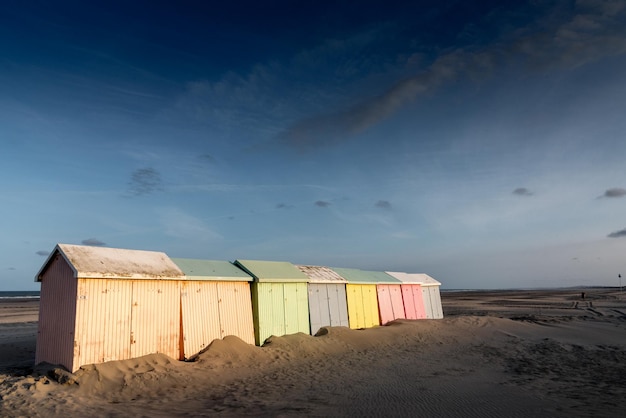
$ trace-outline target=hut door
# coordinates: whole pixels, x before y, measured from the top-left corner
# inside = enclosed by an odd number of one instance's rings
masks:
[[[328,284],[327,286],[330,317],[330,326],[348,326],[348,319],[346,299],[346,288],[344,284]]]
[[[314,335],[322,327],[331,325],[331,319],[329,299],[328,288],[330,285],[311,283],[309,285],[309,306],[310,316],[311,334]]]
[[[180,359],[180,344],[179,340],[180,330],[180,290],[178,281],[160,280],[142,280],[133,282],[133,290],[131,310],[131,316],[130,349],[132,358],[154,353],[162,353],[176,359]]]

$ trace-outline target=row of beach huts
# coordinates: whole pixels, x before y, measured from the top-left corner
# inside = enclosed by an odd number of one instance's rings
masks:
[[[233,334],[249,344],[262,345],[268,337],[299,333],[315,334],[323,326],[342,326],[358,329],[383,325],[395,319],[437,319],[443,317],[438,281],[425,274],[367,271],[356,269],[295,265],[288,262],[250,260],[223,261],[171,258],[162,252],[58,244],[39,271],[35,280],[41,283],[39,321],[35,361],[61,365],[73,373],[83,365],[134,358],[153,353],[162,353],[179,360],[192,359],[214,340]]]

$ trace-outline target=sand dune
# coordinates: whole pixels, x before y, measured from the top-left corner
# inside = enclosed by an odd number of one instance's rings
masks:
[[[618,292],[602,289],[586,290],[585,300],[579,291],[495,292],[469,292],[443,293],[445,318],[441,320],[395,321],[387,326],[364,330],[354,330],[338,327],[322,329],[317,337],[301,334],[270,338],[263,348],[251,346],[234,337],[217,340],[193,362],[180,362],[158,354],[130,360],[86,366],[73,375],[53,372],[51,367],[32,368],[36,330],[34,321],[6,322],[0,313],[0,376],[1,416],[126,416],[149,417],[189,416],[336,416],[359,415],[504,417],[527,416],[621,416],[626,405],[626,302]]]

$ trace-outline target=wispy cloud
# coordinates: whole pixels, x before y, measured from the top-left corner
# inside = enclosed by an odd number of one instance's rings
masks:
[[[388,59],[379,59],[373,52],[372,45],[379,41],[381,32],[397,30],[391,25],[379,25],[346,38],[338,39],[328,39],[315,47],[302,50],[285,62],[268,62],[255,64],[246,75],[228,71],[220,80],[197,80],[189,83],[185,93],[179,98],[175,111],[198,122],[210,124],[216,135],[230,136],[232,127],[253,132],[256,138],[262,137],[263,147],[284,129],[285,121],[293,121],[302,118],[304,114],[311,114],[327,108],[330,102],[334,106],[341,106],[354,101],[354,92],[363,90],[357,84],[373,74],[384,73]],[[388,32],[383,38],[392,36]],[[320,89],[320,83],[327,87]]]
[[[106,246],[106,243],[103,242],[95,238],[89,238],[81,241],[81,242],[83,245],[92,246]]]
[[[131,176],[131,180],[129,183],[128,193],[132,196],[139,196],[153,193],[154,192],[162,190],[162,181],[160,173],[154,168],[149,167],[135,170]]]
[[[424,70],[413,76],[397,82],[385,91],[357,104],[336,112],[319,114],[304,118],[289,127],[277,136],[280,141],[295,149],[306,150],[345,141],[389,117],[403,107],[444,84],[463,76],[479,79],[489,76],[496,67],[506,67],[523,61],[525,70],[544,71],[554,68],[574,68],[607,56],[622,54],[626,51],[625,3],[617,1],[582,0],[577,2],[573,10],[549,10],[544,18],[527,27],[519,28],[488,45],[472,45],[440,55]]]
[[[607,235],[607,237],[612,238],[617,238],[626,237],[626,228],[623,229],[618,231],[616,231],[611,233]]]
[[[157,210],[160,222],[166,235],[176,238],[186,239],[192,241],[206,241],[214,239],[221,238],[221,235],[212,229],[201,219],[183,211],[184,210],[172,207],[170,208],[162,208]]]
[[[617,198],[626,196],[626,189],[622,188],[610,188],[605,191],[604,194],[600,196],[600,198],[604,197],[605,198]]]
[[[294,207],[293,205],[289,205],[284,203],[279,203],[275,205],[276,209],[290,209]]]
[[[390,202],[386,200],[379,200],[375,203],[375,207],[387,210],[391,210],[392,208],[392,206]]]
[[[330,202],[321,200],[317,200],[319,201],[314,202],[314,205],[318,207],[325,208],[330,206],[331,204]]]
[[[36,252],[36,255],[43,256],[41,257],[45,257],[49,256],[50,252],[48,251],[42,250],[40,250]]]
[[[532,196],[533,194],[530,190],[524,187],[520,187],[518,188],[517,188],[511,192],[515,195],[520,196]]]
[[[215,163],[216,160],[215,159],[211,154],[206,153],[199,156],[199,157],[202,161],[210,163]]]

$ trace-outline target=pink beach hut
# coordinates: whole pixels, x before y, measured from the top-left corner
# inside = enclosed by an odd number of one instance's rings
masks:
[[[163,253],[157,252],[58,244],[34,279],[41,283],[39,319],[35,363],[45,362],[62,365],[72,373],[83,365],[132,358],[154,353],[161,353],[180,360],[180,284],[185,274]]]
[[[401,289],[406,319],[423,319],[427,318],[423,295],[422,286],[423,278],[419,275],[400,272],[388,272],[386,273],[402,282]]]
[[[401,291],[401,282],[395,278],[384,272],[342,268],[331,268],[338,274],[347,280],[347,285],[346,289],[347,293],[349,315],[354,312],[355,317],[359,317],[359,311],[352,308],[359,305],[354,302],[360,302],[360,299],[351,297],[351,290],[354,285],[374,286],[378,308],[379,324],[385,325],[387,323],[396,319],[405,318],[404,308]],[[368,324],[363,327],[373,326]]]

